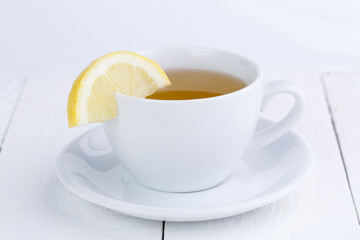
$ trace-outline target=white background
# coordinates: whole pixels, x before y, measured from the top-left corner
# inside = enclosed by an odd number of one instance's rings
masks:
[[[193,0],[171,1],[160,0],[150,1],[123,1],[119,0],[95,1],[76,0],[52,1],[8,1],[0,0],[0,74],[29,76],[34,75],[75,77],[87,65],[96,58],[110,52],[118,50],[128,50],[132,51],[159,46],[172,45],[190,45],[214,47],[233,51],[246,55],[259,63],[264,69],[287,71],[303,71],[335,69],[352,69],[360,66],[360,2],[355,0],[323,0],[301,1],[273,0],[237,1],[233,0],[211,1],[197,1]]]

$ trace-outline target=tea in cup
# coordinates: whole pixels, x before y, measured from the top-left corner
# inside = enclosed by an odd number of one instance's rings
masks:
[[[301,115],[303,108],[303,98],[301,92],[296,85],[288,81],[276,81],[264,84],[260,69],[255,63],[238,54],[214,49],[186,47],[170,47],[145,50],[138,53],[157,62],[167,73],[172,85],[164,88],[145,99],[115,93],[119,116],[102,124],[113,149],[119,159],[138,183],[153,189],[169,192],[189,192],[203,190],[216,186],[226,180],[247,151],[251,151],[266,145],[288,132]],[[291,94],[295,99],[295,104],[287,116],[279,122],[260,132],[254,132],[258,120],[260,111],[273,96],[283,93]]]

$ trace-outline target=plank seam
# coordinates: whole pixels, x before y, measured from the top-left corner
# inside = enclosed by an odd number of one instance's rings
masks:
[[[15,104],[11,112],[10,117],[5,129],[4,133],[0,142],[0,152],[1,154],[3,143],[4,145],[5,139],[6,137],[11,125],[12,120],[13,120],[17,109],[22,95],[26,84],[26,80],[22,79],[21,82],[20,91],[19,89],[18,95],[16,99]]]
[[[165,238],[165,224],[166,224],[164,220],[162,223],[162,240],[166,239]]]
[[[324,90],[325,98],[328,109],[328,111],[330,115],[332,127],[334,131],[336,139],[337,144],[339,149],[340,155],[345,173],[348,185],[351,195],[352,200],[354,207],[355,212],[357,217],[358,223],[360,226],[360,219],[354,197],[348,174],[346,162],[345,163],[342,147],[336,126],[335,120],[333,114],[333,110],[332,110],[328,94],[328,91],[326,87],[325,81],[325,77],[331,73],[326,73],[321,75],[321,82],[323,90]]]

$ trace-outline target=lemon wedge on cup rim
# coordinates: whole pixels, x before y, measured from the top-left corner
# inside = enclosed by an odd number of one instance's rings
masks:
[[[68,115],[68,121],[69,127],[84,125],[93,122],[102,122],[117,117],[117,106],[114,93],[116,92],[131,96],[144,98],[152,94],[157,90],[171,84],[165,73],[157,63],[153,61],[135,53],[124,51],[119,51],[111,53],[99,58],[91,63],[88,67],[83,70],[74,82],[69,96],[67,109]]]

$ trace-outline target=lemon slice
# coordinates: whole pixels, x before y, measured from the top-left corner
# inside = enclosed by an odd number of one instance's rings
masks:
[[[67,110],[69,127],[84,125],[93,122],[102,122],[117,117],[117,106],[114,92],[136,97],[144,98],[152,94],[157,90],[171,84],[165,73],[157,63],[140,55],[131,52],[123,51],[119,51],[108,54],[92,62],[88,67],[83,70],[74,82],[68,100],[68,105]]]

